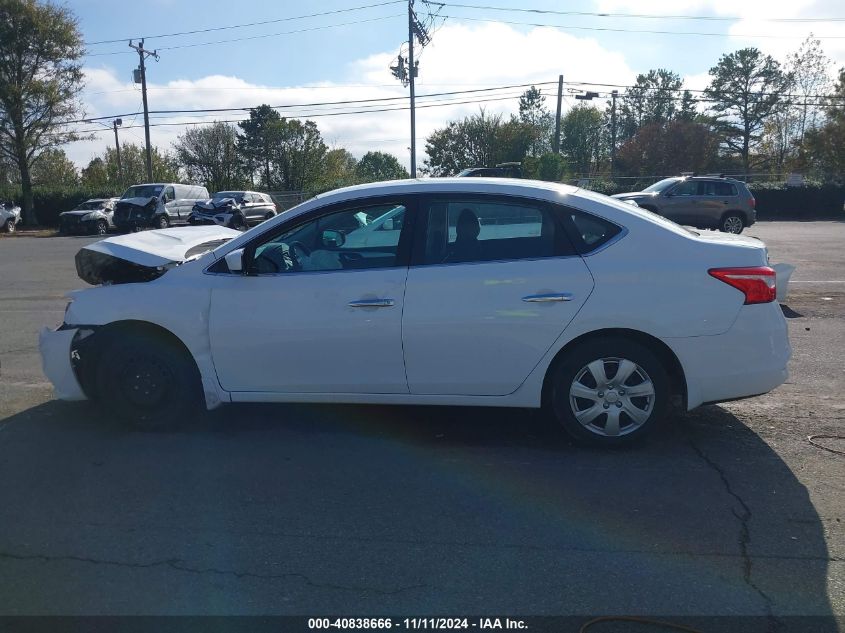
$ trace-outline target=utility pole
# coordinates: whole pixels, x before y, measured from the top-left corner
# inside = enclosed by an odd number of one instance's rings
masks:
[[[118,133],[118,129],[122,124],[122,119],[118,118],[113,120],[113,125],[115,140],[116,154],[118,170],[118,179],[122,184],[122,170],[120,150],[119,140]]]
[[[396,66],[390,66],[389,68],[394,77],[400,80],[403,86],[410,86],[410,116],[411,136],[410,153],[411,177],[415,179],[417,174],[416,165],[416,141],[415,118],[415,79],[418,75],[418,63],[414,59],[414,40],[416,36],[422,48],[430,42],[430,37],[425,27],[418,19],[413,9],[414,0],[408,0],[408,41],[409,47],[407,64],[400,51]]]
[[[561,114],[563,90],[563,76],[562,73],[559,77],[557,99],[555,126],[554,151],[555,154],[560,154],[560,130]]]
[[[612,102],[611,117],[611,154],[610,175],[612,180],[614,174],[615,163],[616,143],[616,101],[618,94],[618,90],[613,90],[611,93]]]
[[[135,79],[135,83],[138,83],[138,73],[140,76],[140,81],[142,88],[142,97],[144,113],[145,138],[146,146],[146,169],[148,182],[151,182],[153,178],[152,173],[151,150],[149,126],[149,119],[145,67],[145,61],[146,57],[151,56],[158,60],[158,55],[156,50],[151,51],[144,49],[144,39],[141,39],[138,45],[135,45],[130,39],[129,46],[137,51],[139,55],[140,64]]]
[[[408,9],[409,53],[408,59],[409,65],[410,107],[410,121],[411,139],[410,152],[411,178],[417,178],[416,163],[416,146],[415,123],[415,76],[414,55],[414,17],[413,6],[414,0],[408,0]]]

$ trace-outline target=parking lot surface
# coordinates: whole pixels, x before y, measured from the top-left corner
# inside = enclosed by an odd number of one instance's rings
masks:
[[[672,415],[659,434],[632,449],[604,451],[576,447],[550,433],[538,412],[518,410],[336,406],[229,406],[176,433],[130,433],[86,404],[56,402],[40,369],[36,338],[39,327],[61,323],[66,291],[83,286],[74,271],[74,252],[95,238],[0,238],[0,574],[0,614],[249,614],[348,615],[571,614],[758,615],[766,631],[792,615],[845,615],[845,456],[811,445],[809,435],[841,435],[845,413],[845,251],[845,222],[770,222],[746,230],[767,242],[772,262],[797,264],[785,309],[794,351],[789,382],[766,396]],[[819,438],[818,443],[842,451],[842,440]]]

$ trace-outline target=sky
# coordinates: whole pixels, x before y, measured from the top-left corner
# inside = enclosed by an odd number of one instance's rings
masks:
[[[343,147],[359,158],[369,150],[392,152],[407,167],[410,162],[410,129],[407,91],[388,70],[399,52],[408,50],[407,0],[317,0],[308,3],[279,0],[148,0],[140,4],[107,0],[71,0],[65,4],[75,14],[87,46],[83,61],[86,84],[81,96],[85,118],[108,117],[101,121],[79,125],[96,138],[69,144],[63,148],[80,168],[114,142],[111,118],[122,116],[121,142],[144,143],[140,86],[131,79],[139,59],[128,40],[146,36],[145,47],[159,51],[158,59],[147,59],[147,75],[152,144],[167,149],[187,128],[185,122],[246,119],[249,108],[267,102],[285,115],[315,120],[329,148]],[[580,102],[573,97],[585,90],[606,91],[633,83],[637,74],[664,67],[683,76],[687,89],[700,90],[708,84],[708,71],[722,55],[752,45],[782,62],[811,33],[818,38],[837,69],[845,65],[845,6],[834,0],[577,0],[468,0],[431,4],[416,0],[414,9],[423,21],[431,14],[431,42],[418,52],[417,109],[417,164],[425,159],[425,137],[438,127],[483,109],[492,114],[517,112],[518,97],[528,84],[535,84],[547,98],[547,108],[554,110],[558,76],[565,76],[563,112]],[[155,111],[240,108],[211,114],[159,112]],[[335,102],[359,100],[357,104],[339,105]],[[603,108],[605,99],[592,102]],[[265,24],[224,28],[260,22]]]

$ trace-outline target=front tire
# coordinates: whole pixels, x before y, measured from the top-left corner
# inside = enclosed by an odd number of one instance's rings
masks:
[[[739,214],[734,212],[730,212],[725,214],[720,221],[719,230],[722,232],[733,234],[740,234],[744,228],[745,224],[743,217]]]
[[[156,219],[156,228],[161,229],[166,229],[170,226],[170,222],[168,216],[163,214]]]
[[[202,391],[199,373],[193,360],[185,349],[161,336],[143,332],[122,331],[114,333],[112,340],[106,344],[96,371],[97,393],[104,412],[116,415],[131,427],[141,430],[159,430],[178,427],[198,413]]]
[[[567,353],[550,374],[549,393],[549,404],[555,418],[567,433],[579,442],[602,446],[617,446],[631,443],[652,431],[662,418],[669,398],[669,381],[664,367],[655,354],[638,342],[622,338],[612,337],[583,343]]]
[[[95,234],[100,235],[106,235],[108,232],[108,223],[104,220],[97,220],[95,227]]]
[[[5,224],[4,227],[5,232],[10,234],[15,232],[16,228],[16,224],[14,219],[8,219]]]

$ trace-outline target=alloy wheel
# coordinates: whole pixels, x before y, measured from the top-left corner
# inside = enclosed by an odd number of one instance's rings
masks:
[[[725,232],[733,234],[741,234],[743,227],[743,222],[738,216],[732,215],[724,219],[723,226]]]
[[[647,422],[655,406],[656,392],[654,384],[645,370],[637,364],[624,358],[609,357],[592,361],[578,371],[569,389],[569,401],[573,415],[583,428],[598,436],[615,437],[630,434]]]

